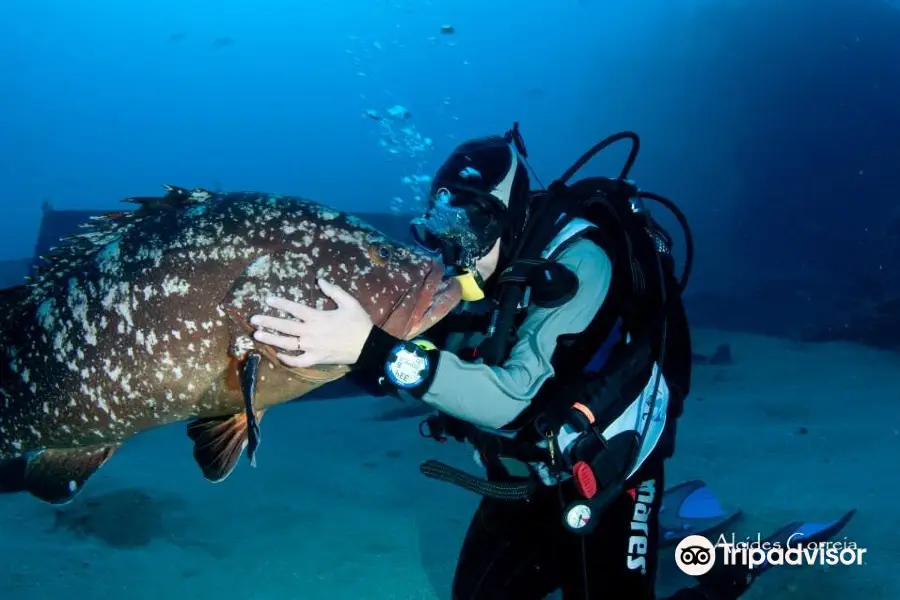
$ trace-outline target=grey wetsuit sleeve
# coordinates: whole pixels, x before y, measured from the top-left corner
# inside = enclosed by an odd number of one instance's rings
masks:
[[[560,335],[580,333],[590,324],[606,297],[612,276],[612,264],[605,252],[588,240],[577,240],[556,259],[575,273],[579,280],[579,288],[572,300],[555,309],[531,307],[518,333],[518,340],[512,349],[509,358],[500,366],[495,367],[463,361],[451,352],[442,352],[429,390],[423,395],[422,400],[443,412],[460,419],[487,428],[498,429],[510,423],[526,408],[542,386],[555,373],[550,362]]]

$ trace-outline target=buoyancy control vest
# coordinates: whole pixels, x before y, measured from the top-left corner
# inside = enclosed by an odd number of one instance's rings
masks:
[[[621,487],[654,448],[667,455],[673,451],[674,426],[690,384],[690,339],[681,299],[690,261],[681,282],[675,277],[670,236],[649,216],[640,197],[661,198],[642,192],[621,177],[617,179],[589,178],[568,186],[558,181],[535,199],[533,218],[539,223],[499,278],[485,341],[470,358],[502,365],[515,339],[515,333],[532,298],[536,273],[545,268],[560,268],[554,259],[576,240],[587,238],[605,251],[613,264],[613,274],[606,300],[588,327],[581,333],[560,338],[551,361],[555,372],[520,416],[501,430],[489,431],[439,414],[423,422],[422,433],[441,440],[449,436],[474,444],[479,461],[487,468],[488,480],[481,480],[431,460],[422,466],[423,473],[492,497],[521,498],[533,493],[536,477],[510,470],[510,460],[533,467],[531,475],[540,474],[545,484],[593,466],[599,471],[580,484],[582,493],[589,497]],[[679,210],[676,215],[684,227],[690,251],[690,234]],[[565,294],[557,293],[550,301],[566,301]],[[565,460],[559,455],[565,448],[570,454]]]

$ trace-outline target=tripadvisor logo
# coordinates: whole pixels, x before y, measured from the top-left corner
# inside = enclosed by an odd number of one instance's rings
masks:
[[[743,565],[751,569],[768,566],[793,565],[861,565],[867,550],[850,541],[838,541],[806,542],[802,533],[798,533],[791,536],[786,543],[763,541],[759,535],[754,541],[749,538],[738,542],[733,534],[730,539],[721,534],[714,543],[704,536],[692,535],[683,539],[675,548],[675,561],[680,570],[690,576],[700,576],[710,572],[718,560],[725,565]]]

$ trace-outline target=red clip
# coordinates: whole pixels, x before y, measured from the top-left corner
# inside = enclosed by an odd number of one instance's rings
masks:
[[[470,348],[465,348],[460,350],[457,354],[459,358],[465,361],[469,362],[473,361],[477,358],[478,354],[478,347],[472,347]]]
[[[590,466],[583,461],[579,461],[573,466],[572,473],[579,493],[586,499],[591,499],[597,492],[597,482]]]

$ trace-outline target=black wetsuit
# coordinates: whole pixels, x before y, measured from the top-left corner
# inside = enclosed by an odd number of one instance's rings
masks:
[[[565,600],[620,598],[631,600],[650,600],[654,598],[659,527],[657,517],[664,487],[663,461],[655,457],[648,460],[634,479],[638,484],[611,503],[602,515],[595,531],[588,536],[578,537],[563,527],[561,495],[570,498],[574,495],[570,485],[562,484],[559,489],[543,487],[531,502],[514,502],[484,499],[472,519],[461,551],[453,585],[453,600],[538,600],[561,588]]]

